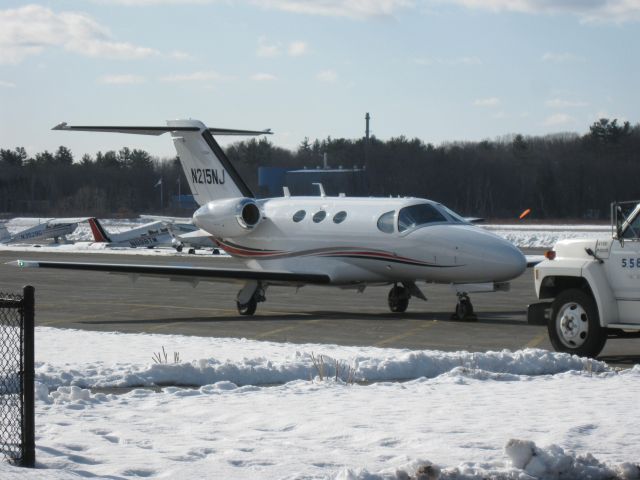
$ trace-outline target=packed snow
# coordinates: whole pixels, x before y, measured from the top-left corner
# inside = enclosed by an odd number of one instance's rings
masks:
[[[522,479],[640,478],[637,400],[640,396],[640,366],[625,370],[613,369],[603,362],[535,349],[512,352],[438,352],[315,344],[293,344],[170,335],[91,332],[38,327],[36,331],[36,470],[27,470],[0,463],[0,479],[134,478],[329,478],[349,480],[426,478],[455,479],[505,478]]]

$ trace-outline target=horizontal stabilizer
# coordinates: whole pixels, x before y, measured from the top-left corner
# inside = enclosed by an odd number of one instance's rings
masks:
[[[158,136],[168,132],[199,132],[200,128],[193,126],[71,126],[64,122],[52,127],[52,130],[78,131],[122,133]],[[245,136],[269,134],[273,133],[270,129],[260,130],[247,130],[216,128],[206,128],[210,133],[220,136]]]

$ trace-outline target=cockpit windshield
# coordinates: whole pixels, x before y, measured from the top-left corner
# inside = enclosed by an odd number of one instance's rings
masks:
[[[445,214],[449,217],[451,221],[455,223],[459,223],[470,224],[470,222],[452,210],[445,206],[441,204],[437,205],[440,210],[445,212]]]
[[[398,217],[398,231],[401,232],[427,224],[447,222],[447,218],[441,213],[431,204],[418,204],[402,208],[399,212]]]

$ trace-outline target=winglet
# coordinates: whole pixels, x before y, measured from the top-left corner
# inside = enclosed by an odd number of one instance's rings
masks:
[[[66,121],[61,123],[53,127],[52,130],[63,130],[68,129]]]

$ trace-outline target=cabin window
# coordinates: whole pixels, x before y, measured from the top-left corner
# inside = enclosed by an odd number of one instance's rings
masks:
[[[333,220],[334,223],[338,224],[344,221],[345,220],[347,216],[347,212],[345,211],[340,211],[334,215]]]
[[[314,223],[318,223],[324,220],[326,216],[326,211],[322,210],[320,211],[319,211],[313,215],[312,219]]]
[[[447,222],[447,220],[432,204],[419,204],[400,209],[398,217],[398,230],[401,232],[413,228],[428,224],[435,223]]]
[[[295,223],[297,223],[301,221],[305,218],[306,214],[306,211],[304,210],[298,210],[293,216],[293,218],[292,218]]]
[[[394,233],[394,219],[395,211],[391,211],[387,212],[380,216],[377,222],[377,228],[381,231],[385,233]]]

